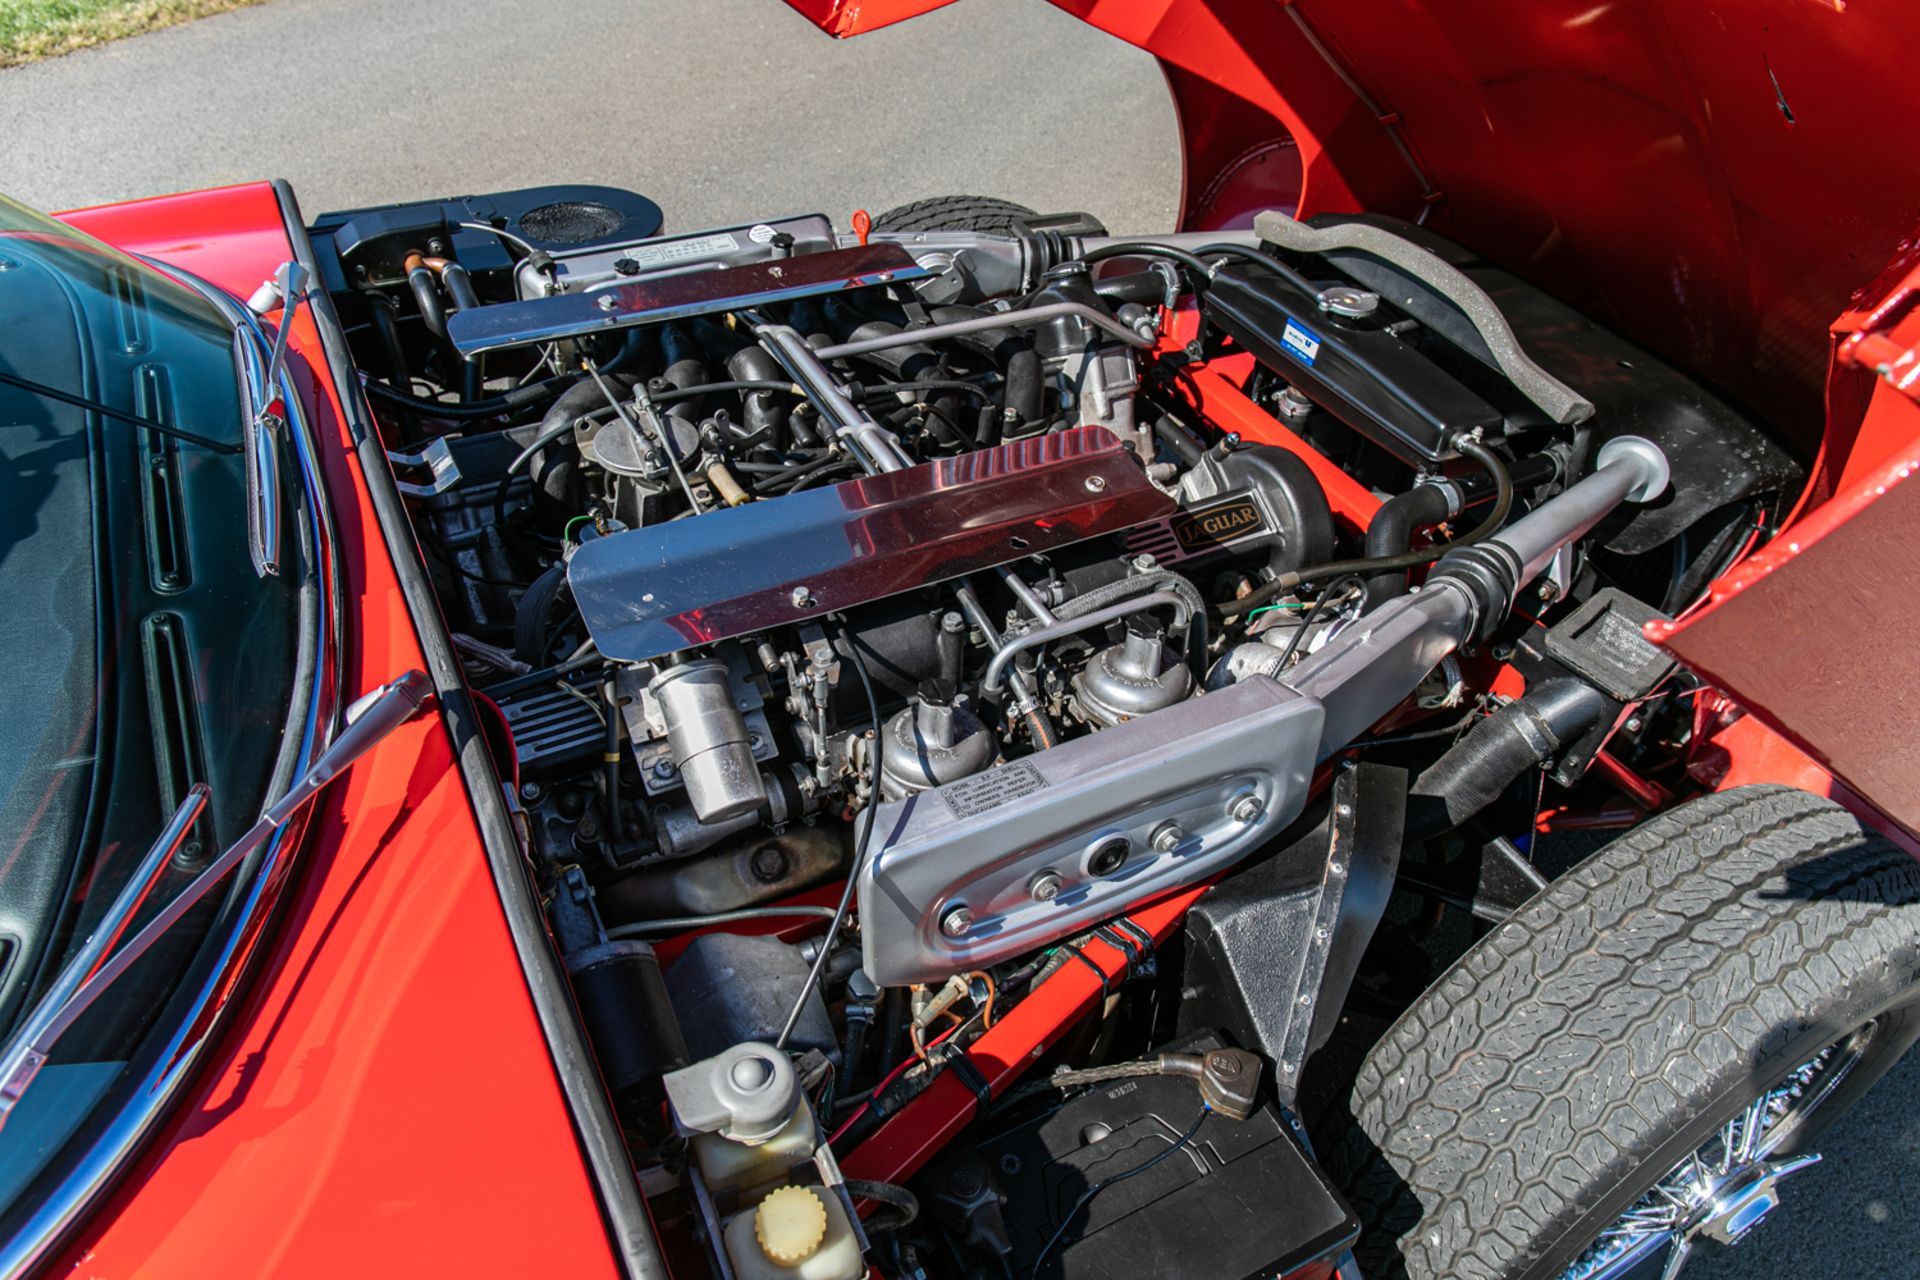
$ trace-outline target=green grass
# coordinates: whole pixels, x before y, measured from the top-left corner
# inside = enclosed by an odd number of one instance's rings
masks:
[[[15,66],[257,2],[253,0],[0,0],[0,68]]]

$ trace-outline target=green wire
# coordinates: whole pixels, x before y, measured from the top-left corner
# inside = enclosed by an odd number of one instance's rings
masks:
[[[592,515],[579,515],[569,520],[563,530],[563,543],[571,539],[574,527],[583,521],[588,521],[592,520]]]
[[[1299,609],[1308,607],[1307,602],[1284,602],[1262,606],[1251,611],[1246,616],[1245,621],[1249,622],[1259,615],[1272,610]]]

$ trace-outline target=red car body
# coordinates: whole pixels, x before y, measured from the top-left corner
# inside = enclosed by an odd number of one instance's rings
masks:
[[[1911,57],[1892,15],[1868,6],[1777,1],[1734,13],[1695,3],[1560,2],[1502,7],[1253,0],[1055,0],[1064,8],[1158,56],[1177,107],[1187,163],[1181,222],[1190,229],[1237,226],[1265,207],[1416,215],[1763,410],[1786,439],[1824,439],[1812,482],[1787,532],[1718,582],[1709,605],[1657,637],[1726,692],[1700,701],[1692,775],[1708,787],[1774,780],[1833,795],[1902,840],[1920,825],[1920,749],[1909,727],[1917,667],[1913,539],[1920,459],[1920,253],[1911,234],[1920,178],[1887,158],[1886,121],[1903,118]],[[424,720],[388,738],[320,801],[289,907],[269,941],[271,954],[167,1129],[80,1228],[54,1270],[103,1277],[610,1274],[645,1243],[595,1189],[591,1128],[562,1079],[580,1069],[536,1002],[538,959],[517,943],[481,827],[498,797],[477,794],[445,724]],[[305,310],[292,319],[292,362],[323,444],[349,615],[344,677],[351,694],[427,661],[438,618],[402,589],[411,543],[383,529],[354,438],[370,418]],[[243,297],[297,250],[282,193],[263,183],[74,212],[68,222],[121,248],[185,268]],[[949,1075],[858,1149],[849,1176],[906,1174],[967,1122],[971,1096]],[[1101,990],[1076,970],[1017,1008],[972,1050],[997,1091]],[[793,0],[835,34],[849,35],[935,6],[923,0]],[[1841,638],[1806,603],[1836,590],[1858,603]],[[1265,422],[1217,370],[1208,411]],[[1876,652],[1874,675],[1828,665],[1836,640]],[[1135,913],[1157,935],[1175,927],[1189,893]],[[1338,514],[1363,524],[1369,495],[1329,484]]]

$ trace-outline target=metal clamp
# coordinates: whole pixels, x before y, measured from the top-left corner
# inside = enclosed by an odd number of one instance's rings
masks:
[[[425,483],[395,479],[396,488],[404,495],[419,498],[435,496],[461,484],[462,476],[445,437],[435,439],[422,449],[415,451],[388,450],[386,457],[394,468],[425,468],[431,478]]]

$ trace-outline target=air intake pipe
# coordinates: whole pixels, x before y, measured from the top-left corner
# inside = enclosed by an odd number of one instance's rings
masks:
[[[1526,771],[1550,763],[1566,745],[1585,734],[1613,704],[1600,690],[1576,678],[1549,679],[1477,724],[1467,735],[1418,776],[1411,788],[1407,813],[1407,837],[1421,841],[1454,829],[1486,808]]]

